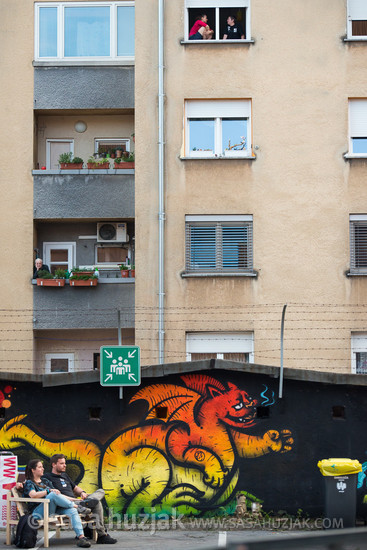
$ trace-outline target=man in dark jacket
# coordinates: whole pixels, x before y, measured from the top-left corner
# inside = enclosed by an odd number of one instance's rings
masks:
[[[50,272],[49,267],[45,264],[43,264],[43,260],[41,258],[37,258],[35,261],[35,264],[33,272],[33,279],[39,278],[38,277],[38,275],[39,271],[43,271]]]

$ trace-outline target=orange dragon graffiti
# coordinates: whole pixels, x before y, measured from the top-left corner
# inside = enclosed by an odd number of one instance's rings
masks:
[[[84,476],[81,483],[91,490],[100,482],[106,492],[107,505],[117,511],[129,514],[157,512],[195,514],[224,505],[232,498],[239,479],[239,461],[243,458],[251,459],[273,452],[285,453],[291,450],[293,442],[290,430],[268,430],[261,436],[247,434],[247,429],[255,425],[257,401],[235,385],[229,382],[225,385],[214,378],[206,375],[182,375],[180,384],[153,384],[139,390],[131,399],[130,404],[143,399],[149,407],[143,421],[116,434],[103,445],[80,439],[52,442],[38,435],[23,423],[24,416],[15,418],[5,424],[0,431],[1,447],[7,450],[15,448],[25,439],[44,456],[49,456],[55,452],[61,452],[83,464]]]

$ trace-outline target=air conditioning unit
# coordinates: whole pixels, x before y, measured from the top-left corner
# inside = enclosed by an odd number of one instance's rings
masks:
[[[127,242],[129,239],[127,233],[127,224],[123,222],[101,222],[97,224],[97,242],[106,243],[120,243]]]

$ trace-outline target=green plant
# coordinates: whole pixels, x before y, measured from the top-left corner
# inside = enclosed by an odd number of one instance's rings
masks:
[[[80,274],[73,275],[75,274],[73,274],[70,278],[70,280],[85,280],[98,279],[98,277],[94,275]]]
[[[122,162],[123,161],[122,157],[118,157],[114,159],[114,162],[118,164]]]
[[[55,275],[54,273],[55,278],[59,279],[63,279],[66,278],[68,273],[67,270],[59,268],[55,270]]]
[[[135,162],[135,153],[133,152],[125,152],[124,156],[121,157],[121,161],[124,162]]]
[[[45,279],[52,279],[54,278],[52,274],[48,271],[44,270],[40,270],[38,273],[38,278]]]
[[[78,157],[74,157],[72,161],[73,164],[79,164],[84,162],[82,158]]]
[[[72,161],[72,152],[67,152],[69,153],[64,153],[60,154],[59,159],[59,163],[71,163]]]
[[[120,269],[121,270],[128,270],[128,266],[124,264],[118,264],[118,266]]]
[[[90,163],[92,163],[96,165],[100,165],[108,163],[108,160],[106,158],[96,159],[94,157],[90,157],[87,162]]]

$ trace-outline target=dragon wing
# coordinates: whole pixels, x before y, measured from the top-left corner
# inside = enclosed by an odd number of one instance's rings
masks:
[[[197,392],[202,396],[206,395],[207,391],[207,386],[213,386],[217,388],[222,392],[226,392],[226,389],[222,383],[216,379],[210,376],[206,375],[199,375],[192,374],[188,375],[182,375],[181,378],[184,382],[188,388]]]
[[[131,403],[139,399],[143,399],[147,401],[149,406],[148,412],[146,418],[149,419],[161,417],[157,415],[157,407],[162,408],[167,408],[167,414],[165,420],[166,423],[176,420],[187,422],[192,422],[194,417],[193,409],[196,403],[201,397],[200,393],[184,387],[173,384],[154,384],[141,389],[134,395],[130,401]]]

